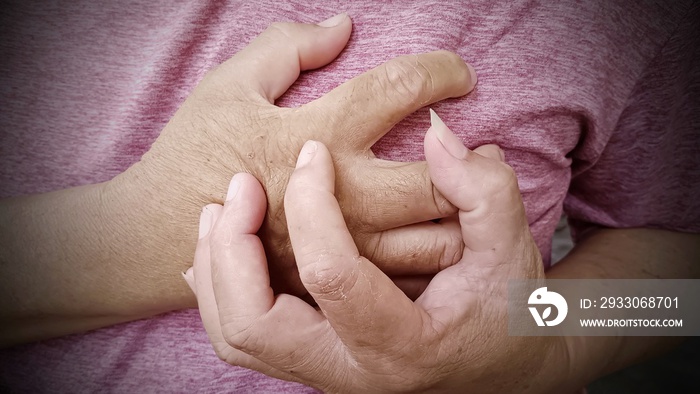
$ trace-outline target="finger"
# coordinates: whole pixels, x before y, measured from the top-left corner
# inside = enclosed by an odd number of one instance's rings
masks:
[[[228,347],[221,334],[220,323],[211,280],[209,239],[208,235],[214,222],[220,215],[222,208],[219,204],[211,204],[204,207],[200,217],[199,238],[195,252],[193,266],[193,271],[198,305],[203,324],[215,350],[219,354],[222,349],[224,350]]]
[[[446,199],[432,183],[426,162],[401,163],[377,159],[371,159],[363,164],[364,168],[357,172],[371,174],[363,177],[343,176],[351,182],[338,184],[339,195],[351,195],[355,198],[344,199],[364,206],[349,208],[357,212],[367,212],[372,221],[372,227],[381,230],[389,229],[446,217],[457,213],[457,208]]]
[[[220,358],[230,364],[256,370],[281,379],[294,379],[294,377],[276,369],[245,353],[230,346],[226,341],[222,333],[220,319],[212,282],[210,259],[209,233],[212,226],[219,218],[223,208],[217,204],[211,204],[204,208],[200,222],[200,236],[195,253],[192,279],[196,282],[195,286],[198,290],[196,294],[201,318],[206,331],[216,353]]]
[[[274,23],[256,38],[245,48],[220,66],[215,72],[219,76],[228,76],[236,85],[247,89],[251,89],[271,103],[282,95],[296,81],[301,71],[318,68],[329,63],[338,56],[349,40],[352,27],[351,19],[345,14],[340,14],[318,24],[284,23]]]
[[[220,310],[232,312],[225,316],[227,325],[240,316],[260,316],[270,310],[274,301],[274,295],[270,284],[265,253],[261,242],[256,234],[262,223],[266,209],[266,199],[263,189],[253,175],[245,173],[237,173],[231,180],[221,218],[214,226],[211,238],[211,269],[215,285],[214,292]],[[232,281],[236,283],[246,283],[246,286],[225,285]],[[238,270],[227,269],[232,266],[239,266]]]
[[[369,239],[358,244],[364,255],[381,269],[386,275],[433,274],[455,264],[461,259],[463,251],[463,243],[459,224],[455,221],[447,221],[443,223],[425,222],[371,234]]]
[[[396,342],[397,327],[416,323],[420,312],[414,308],[413,303],[395,286],[391,280],[366,258],[360,256],[346,225],[334,194],[334,171],[330,153],[321,142],[308,141],[302,149],[295,169],[290,178],[285,196],[285,209],[290,237],[302,282],[319,306],[338,335],[347,347],[381,346]]]
[[[309,305],[298,298],[283,294],[275,298],[270,284],[265,253],[260,239],[255,235],[263,221],[266,205],[265,195],[262,187],[252,175],[241,173],[234,176],[229,187],[224,208],[209,237],[211,256],[211,279],[222,335],[228,345],[243,352],[268,365],[282,371],[297,367],[301,369],[296,376],[302,377],[304,372],[319,369],[300,367],[306,365],[315,365],[323,359],[318,357],[318,348],[310,345],[325,338],[329,341],[329,330],[324,318]]]
[[[219,204],[211,204],[204,207],[200,217],[199,238],[195,252],[193,264],[193,272],[195,287],[197,290],[196,295],[201,318],[211,342],[218,354],[220,349],[224,349],[228,347],[221,334],[219,318],[213,291],[211,279],[210,262],[209,233],[214,222],[220,215],[222,208]]]
[[[463,96],[472,90],[476,82],[476,75],[472,67],[467,65],[458,55],[447,51],[438,51],[423,54],[397,57],[343,84],[322,97],[309,104],[307,108],[334,114],[327,126],[330,130],[345,130],[334,138],[351,148],[369,149],[377,140],[401,120],[423,106],[448,98]]]
[[[525,231],[529,232],[527,221],[516,178],[512,169],[500,159],[500,154],[492,145],[479,150],[492,157],[485,157],[475,151],[470,151],[462,143],[447,127],[431,109],[431,126],[425,137],[425,153],[431,178],[436,186],[446,198],[460,209],[459,216],[465,248],[471,251],[495,251],[517,240]]]

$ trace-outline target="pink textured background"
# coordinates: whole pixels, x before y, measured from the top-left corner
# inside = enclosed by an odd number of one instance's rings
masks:
[[[329,1],[311,7],[300,1],[227,2],[217,1],[118,1],[113,2],[65,1],[17,1],[0,9],[0,197],[40,192],[108,180],[137,161],[159,134],[160,130],[207,70],[234,54],[273,21],[317,22],[345,10],[354,20],[354,31],[347,49],[328,67],[305,74],[277,104],[295,107],[314,99],[344,81],[398,55],[442,49],[452,50],[476,67],[480,85],[467,97],[432,106],[471,148],[486,143],[499,143],[518,175],[531,228],[543,255],[548,259],[552,234],[564,207],[578,230],[587,222],[612,227],[648,226],[700,232],[699,173],[700,48],[695,37],[700,19],[699,6],[688,1],[659,4],[618,1],[555,2],[429,1],[376,3],[369,0],[344,3]],[[0,352],[0,385],[13,391],[108,392],[303,392],[309,388],[277,381],[220,362],[213,353],[196,311],[182,311],[150,319]],[[378,156],[405,161],[422,159],[422,137],[429,124],[427,108],[408,117],[374,147]]]

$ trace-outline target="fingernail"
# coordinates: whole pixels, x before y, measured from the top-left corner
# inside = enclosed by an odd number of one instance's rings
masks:
[[[202,239],[207,236],[210,230],[212,223],[213,217],[212,213],[206,205],[202,210],[200,217],[199,226],[199,239]]]
[[[237,194],[240,187],[240,183],[239,178],[236,173],[232,178],[230,182],[226,197],[226,202],[230,201],[235,198]]]
[[[343,12],[325,20],[316,24],[319,26],[328,28],[336,26],[340,24],[347,16],[348,15],[344,12]]]
[[[308,164],[312,160],[316,153],[317,149],[317,145],[316,141],[310,140],[304,144],[301,150],[297,160],[296,167],[297,169],[302,167]]]
[[[436,112],[430,109],[431,121],[431,127],[435,128],[437,138],[450,155],[460,160],[464,160],[469,153],[469,149],[465,147],[461,141],[453,134],[436,113]]]
[[[188,285],[192,291],[192,292],[196,294],[195,287],[194,277],[193,272],[193,268],[191,267],[184,272],[182,272],[182,274],[183,278]]]
[[[471,90],[476,85],[478,80],[476,72],[474,68],[468,63],[466,63],[468,69],[470,74],[471,86]]]

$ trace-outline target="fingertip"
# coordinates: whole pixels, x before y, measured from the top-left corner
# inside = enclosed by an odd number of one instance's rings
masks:
[[[430,109],[431,121],[431,125],[430,129],[434,130],[434,134],[445,152],[451,156],[459,160],[465,160],[468,156],[469,150],[457,136],[451,131],[434,110]]]
[[[241,173],[237,173],[232,177],[230,182],[229,185],[226,197],[226,202],[229,202],[235,198],[240,188],[241,178],[239,175]]]
[[[299,209],[307,204],[306,200],[310,193],[316,193],[319,191],[335,194],[335,175],[333,161],[330,153],[324,144],[319,141],[308,140],[303,146],[298,157],[296,166],[290,177],[284,197],[284,207],[288,215],[290,211]]]
[[[257,232],[262,224],[267,206],[266,196],[261,184],[252,174],[242,172],[234,175],[230,182],[227,194],[227,200],[224,205],[222,215],[226,226],[239,233],[250,234]]]
[[[307,140],[303,146],[298,156],[296,164],[295,169],[299,169],[307,165],[312,161],[315,156],[318,149],[318,143],[313,140]]]
[[[445,178],[445,171],[452,171],[453,168],[463,165],[465,158],[469,153],[468,149],[462,145],[462,143],[450,132],[436,113],[431,108],[430,112],[431,116],[431,125],[424,138],[424,152],[430,176],[433,184],[439,187],[440,183],[439,179]],[[457,153],[462,159],[456,157],[448,151],[446,145],[456,144],[460,145],[451,149],[457,149],[461,146],[465,150],[460,150],[461,153]],[[450,133],[442,138],[448,142],[442,143],[440,134],[445,132]],[[445,129],[441,132],[440,129]]]
[[[317,25],[326,28],[331,28],[336,27],[340,25],[350,19],[346,12],[342,12],[325,20],[321,22],[317,23]]]
[[[478,156],[464,146],[460,140],[453,134],[449,130],[439,118],[431,112],[434,119],[425,137],[424,144],[425,155],[431,180],[436,189],[453,205],[460,210],[471,210],[474,205],[465,195],[476,193],[466,186],[480,177],[480,169]],[[442,141],[440,134],[442,132]]]
[[[332,158],[330,153],[326,146],[321,141],[309,140],[305,142],[305,143],[299,153],[293,175],[296,173],[301,173],[308,167],[314,172],[322,172],[318,175],[330,175],[334,181],[334,176]]]
[[[240,172],[233,175],[228,188],[225,206],[230,203],[236,202],[240,204],[241,200],[248,205],[252,201],[259,201],[261,198],[266,202],[264,189],[259,180],[252,174],[244,172]]]
[[[299,63],[301,71],[314,69],[325,66],[331,62],[340,54],[347,44],[350,38],[352,30],[352,19],[344,12],[311,26],[313,36],[309,37],[306,42],[300,42],[298,46],[299,52]]]

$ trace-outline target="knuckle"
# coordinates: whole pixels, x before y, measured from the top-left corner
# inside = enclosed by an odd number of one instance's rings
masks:
[[[321,250],[307,251],[310,255],[317,256],[316,261],[299,268],[299,274],[302,281],[310,293],[329,301],[344,300],[357,283],[359,275],[359,264],[361,257],[349,257],[340,255],[333,251],[326,249]]]
[[[461,235],[458,231],[454,231],[450,236],[446,242],[442,247],[441,253],[438,262],[437,270],[438,272],[459,262],[462,257],[464,250],[464,244]]]
[[[434,82],[431,73],[424,64],[420,62],[416,55],[400,57],[384,64],[382,79],[380,82],[380,87],[386,90],[395,92],[399,97],[411,100],[416,102],[422,96],[424,92],[431,90]]]
[[[241,327],[239,323],[239,317],[232,320],[221,324],[221,332],[226,343],[233,348],[247,353],[253,355],[258,353],[259,349],[258,345],[259,337],[256,335],[254,325],[252,324]]]
[[[518,190],[518,183],[516,174],[512,167],[505,163],[498,163],[498,170],[495,175],[494,180],[495,178],[499,190],[508,191],[513,192]]]
[[[494,163],[496,170],[489,173],[489,185],[481,197],[483,207],[493,207],[495,203],[498,206],[508,206],[520,203],[521,197],[517,177],[515,172],[512,167],[507,164],[502,162]],[[486,212],[490,212],[490,209],[486,209]]]
[[[482,199],[490,199],[496,194],[506,191],[512,191],[513,188],[518,189],[518,183],[514,169],[506,163],[490,159],[487,158],[481,165],[482,172],[479,178],[481,181],[481,192],[480,194]]]

